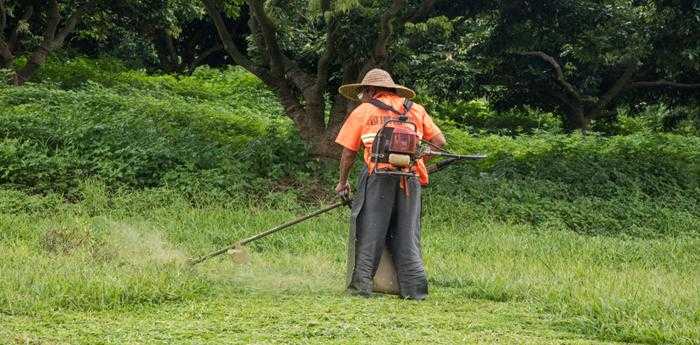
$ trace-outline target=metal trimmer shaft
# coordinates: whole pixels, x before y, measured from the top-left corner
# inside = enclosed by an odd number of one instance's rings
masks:
[[[242,246],[253,241],[257,240],[294,225],[342,206],[348,205],[348,201],[341,201],[311,213],[275,227],[250,237],[244,239],[224,248],[218,250],[196,259],[189,261],[190,265],[195,265],[211,258],[225,253],[230,249]]]

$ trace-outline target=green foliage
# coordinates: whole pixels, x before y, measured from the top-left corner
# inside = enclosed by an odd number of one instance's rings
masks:
[[[527,106],[500,112],[496,112],[485,99],[446,101],[438,101],[428,96],[420,96],[419,101],[425,103],[431,116],[441,119],[458,128],[467,130],[472,133],[483,134],[498,134],[511,136],[541,132],[556,133],[561,132],[561,121],[553,114],[540,111]]]
[[[492,23],[487,16],[472,18],[459,16],[451,19],[445,16],[430,17],[426,22],[407,23],[403,29],[405,33],[392,45],[393,55],[392,71],[397,80],[416,89],[419,95],[429,95],[445,101],[449,100],[454,101],[474,98],[479,87],[476,79],[477,65],[469,54],[472,47],[485,41],[488,37]]]
[[[499,10],[488,39],[471,50],[472,61],[478,66],[478,79],[491,86],[482,90],[499,109],[506,109],[525,104],[556,112],[565,118],[568,127],[580,127],[582,122],[573,121],[577,113],[574,108],[586,112],[605,95],[610,96],[609,102],[603,102],[602,111],[613,109],[619,105],[634,106],[641,101],[652,102],[660,101],[684,104],[697,104],[697,97],[693,97],[694,90],[668,87],[640,88],[632,87],[632,82],[641,81],[671,80],[689,84],[696,83],[700,66],[694,52],[698,50],[700,10],[692,1],[636,1],[614,0],[599,1],[579,0],[539,1],[523,5],[514,1],[506,1]],[[570,86],[564,87],[562,82],[555,82],[553,64],[538,57],[522,54],[534,51],[542,52],[550,56],[560,65],[562,77]],[[607,122],[615,122],[613,112],[600,114],[594,112],[583,116],[594,118],[607,118]],[[618,94],[612,86],[619,81],[623,88]],[[625,71],[630,74],[628,79],[622,79]]]
[[[140,72],[128,71],[110,61],[93,61],[78,59],[63,64],[49,65],[38,77],[64,88],[60,89],[48,84],[35,84],[20,88],[3,88],[0,96],[2,124],[0,128],[0,160],[2,164],[1,185],[36,193],[56,192],[75,198],[81,180],[91,176],[106,183],[112,188],[142,188],[175,185],[194,193],[187,185],[230,193],[246,186],[251,178],[286,175],[288,169],[276,167],[285,164],[292,154],[289,150],[300,147],[288,145],[264,145],[268,150],[252,158],[240,156],[252,140],[289,143],[298,139],[294,131],[276,131],[272,127],[290,127],[280,116],[281,109],[273,100],[271,92],[261,88],[259,81],[235,68],[224,72],[200,68],[192,77],[175,78],[171,76],[150,77]],[[272,165],[270,170],[260,165],[265,159]],[[303,157],[305,150],[299,150],[298,156]],[[274,148],[287,151],[275,152]]]
[[[613,122],[605,120],[595,122],[591,127],[596,131],[621,135],[627,135],[635,133],[652,133],[669,132],[689,136],[700,136],[700,108],[691,106],[679,106],[673,107],[669,106],[664,103],[652,104],[647,104],[643,103],[635,107],[622,106],[617,109],[616,121]]]
[[[60,57],[52,58],[32,77],[31,81],[37,83],[42,82],[55,84],[61,88],[66,89],[72,89],[77,88],[91,82],[100,84],[106,86],[114,86],[118,81],[118,76],[130,73],[128,68],[119,60],[107,58],[99,59],[90,59],[82,57],[72,58],[61,56]]]
[[[243,201],[264,200],[278,204],[326,200],[332,197],[331,186],[337,170],[336,163],[313,160],[290,121],[280,116],[282,111],[271,92],[263,88],[259,81],[240,69],[216,70],[201,67],[191,77],[153,76],[127,69],[113,61],[77,59],[61,64],[50,63],[37,77],[46,81],[17,88],[3,88],[0,98],[0,186],[4,189],[48,195],[49,199],[32,199],[25,202],[7,193],[0,201],[11,209],[39,212],[56,207],[55,198],[89,199],[82,186],[88,178],[104,185],[111,194],[124,191],[166,187],[180,192],[192,203],[204,205],[229,200]],[[497,114],[484,100],[441,102],[425,97],[424,101],[446,134],[451,150],[462,153],[483,152],[490,156],[485,162],[461,165],[433,177],[434,202],[449,208],[456,200],[471,205],[463,211],[472,219],[496,218],[501,221],[567,229],[590,234],[626,234],[648,237],[697,232],[700,216],[696,208],[700,191],[700,145],[699,138],[634,130],[634,135],[607,137],[554,135],[559,127],[552,115],[525,109]],[[463,123],[472,124],[466,132]]]
[[[447,135],[452,149],[459,152],[483,152],[489,154],[489,159],[477,165],[464,165],[460,168],[454,168],[434,178],[436,194],[454,195],[471,206],[463,211],[470,217],[494,217],[502,221],[568,228],[577,232],[593,234],[628,234],[636,236],[654,236],[684,233],[698,234],[700,215],[696,206],[700,199],[700,140],[696,137],[684,137],[676,135],[647,135],[641,134],[608,138],[591,136],[540,135],[529,137],[510,138],[499,136],[472,138],[457,130],[450,130]],[[452,198],[440,199],[448,208]]]

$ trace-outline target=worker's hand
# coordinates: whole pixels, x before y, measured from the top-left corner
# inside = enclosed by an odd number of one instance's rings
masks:
[[[346,181],[340,181],[336,187],[335,190],[338,195],[342,197],[347,197],[350,193],[350,186],[348,182]]]

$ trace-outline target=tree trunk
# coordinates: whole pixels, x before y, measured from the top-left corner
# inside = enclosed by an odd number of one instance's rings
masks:
[[[276,91],[284,108],[286,115],[292,119],[302,138],[310,147],[312,154],[316,156],[338,159],[342,147],[334,143],[335,139],[352,105],[335,92],[335,87],[355,81],[371,68],[380,66],[388,61],[388,47],[393,37],[393,27],[402,25],[410,19],[420,17],[432,8],[434,1],[424,0],[419,8],[402,17],[401,13],[406,7],[405,0],[393,0],[389,9],[382,16],[380,22],[381,29],[370,53],[366,60],[341,62],[343,77],[341,83],[333,82],[331,87],[331,67],[335,67],[336,57],[335,37],[339,30],[333,19],[327,22],[326,50],[318,58],[315,74],[300,67],[302,61],[295,60],[286,55],[278,40],[278,28],[275,22],[266,12],[264,0],[246,0],[250,15],[249,25],[255,45],[260,49],[261,63],[257,63],[238,48],[221,14],[220,4],[214,0],[202,0],[204,5],[216,28],[224,48],[234,62],[257,76],[266,84]],[[333,97],[330,118],[326,121],[326,98],[329,94]],[[331,9],[331,2],[325,0],[320,3],[324,13]]]
[[[0,42],[0,68],[10,68],[14,62],[15,58],[12,52],[8,46],[8,45],[1,41]]]
[[[179,67],[178,58],[172,38],[167,30],[161,29],[156,29],[152,36],[152,40],[156,55],[159,61],[159,66],[165,73],[172,73],[177,72]]]
[[[585,132],[588,128],[591,120],[587,117],[583,107],[577,107],[570,109],[566,112],[565,125],[565,131],[570,133],[578,130]]]
[[[339,159],[342,149],[343,148],[334,141],[336,136],[331,133],[325,133],[320,136],[315,138],[311,144],[311,152],[315,157],[334,159]]]
[[[333,101],[330,108],[330,118],[325,125],[324,136],[320,138],[319,145],[323,145],[324,149],[320,153],[321,156],[334,159],[339,159],[342,148],[339,144],[335,143],[336,138],[345,121],[346,117],[350,114],[357,104],[349,101],[339,94],[337,94],[333,97]],[[350,79],[350,78],[342,83],[354,82],[354,78]]]
[[[339,159],[342,147],[335,142],[337,135],[341,128],[348,113],[352,110],[345,100],[333,104],[333,110],[327,124],[325,120],[323,107],[306,107],[301,114],[293,112],[293,108],[285,109],[287,113],[293,120],[299,132],[301,137],[310,147],[311,153],[315,156],[323,158]]]
[[[314,156],[328,158],[338,159],[341,149],[335,142],[335,137],[338,132],[332,133],[327,129],[324,120],[322,109],[305,109],[294,112],[287,110],[287,113],[293,120],[302,140],[310,146],[310,151]]]
[[[31,56],[26,65],[16,72],[14,79],[14,85],[20,86],[24,84],[36,71],[42,65],[46,62],[49,52],[49,50],[42,46],[34,52]]]
[[[82,8],[77,8],[71,16],[66,20],[64,28],[58,28],[61,20],[60,7],[57,0],[51,0],[50,5],[48,22],[44,35],[44,39],[36,51],[34,51],[25,66],[15,73],[13,83],[18,86],[22,85],[34,74],[39,67],[45,63],[49,54],[53,51],[62,47],[68,35],[74,31],[76,26],[80,21],[84,13]],[[31,7],[28,13],[31,15]]]

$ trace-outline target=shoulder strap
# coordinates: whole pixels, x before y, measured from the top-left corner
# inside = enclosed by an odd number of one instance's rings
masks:
[[[414,103],[410,100],[406,98],[405,97],[403,104],[405,110],[403,114],[407,114],[409,112],[412,107]]]
[[[368,102],[380,109],[390,111],[402,117],[406,115],[410,110],[413,104],[413,102],[408,99],[404,99],[403,106],[405,111],[401,112],[400,112],[395,109],[389,105],[377,99],[373,98]]]

